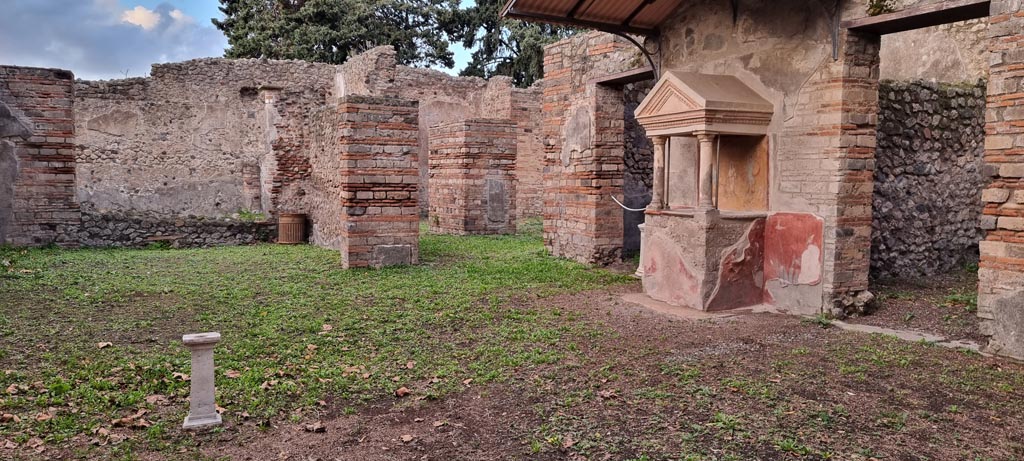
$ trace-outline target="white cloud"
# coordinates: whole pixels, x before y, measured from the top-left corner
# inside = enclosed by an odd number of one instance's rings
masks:
[[[194,18],[189,16],[179,9],[175,9],[169,12],[169,16],[177,22],[190,23],[194,22]]]
[[[78,78],[93,79],[146,75],[154,62],[181,61],[199,57],[222,56],[228,42],[223,34],[206,21],[191,17],[165,1],[151,10],[141,7],[126,11],[113,0],[13,0],[0,0],[4,7],[4,14],[0,14],[0,64],[61,68],[71,70]]]
[[[140,5],[135,7],[134,9],[124,11],[121,16],[121,21],[138,26],[146,30],[150,30],[157,26],[161,20],[161,16],[157,12],[148,9]],[[179,10],[173,10],[180,12]]]

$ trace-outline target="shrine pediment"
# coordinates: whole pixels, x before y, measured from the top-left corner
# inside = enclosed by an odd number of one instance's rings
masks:
[[[734,76],[691,73],[675,71],[666,71],[635,112],[637,120],[646,129],[648,136],[665,135],[682,135],[700,132],[741,135],[765,135],[775,106]]]

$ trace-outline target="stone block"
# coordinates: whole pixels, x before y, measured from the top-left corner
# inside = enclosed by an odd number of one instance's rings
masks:
[[[1007,217],[1003,216],[998,218],[997,227],[1001,229],[1011,230],[1018,231],[1024,231],[1024,218],[1018,217]]]
[[[1005,203],[1009,199],[1010,195],[1010,190],[1006,189],[985,189],[982,193],[982,201],[990,203]]]

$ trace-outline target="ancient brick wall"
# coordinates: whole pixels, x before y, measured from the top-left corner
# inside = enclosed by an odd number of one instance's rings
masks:
[[[310,129],[307,138],[311,169],[310,185],[311,195],[307,200],[307,209],[313,224],[312,239],[315,244],[341,250],[344,268],[377,267],[418,263],[419,209],[417,201],[419,181],[418,164],[418,108],[416,102],[394,98],[349,95],[337,100],[337,107],[325,107],[310,114]]]
[[[611,200],[612,195],[621,199],[626,168],[625,121],[626,101],[622,87],[597,84],[594,79],[642,67],[638,52],[625,40],[608,34],[588,32],[547,46],[545,54],[545,77],[543,81],[543,131],[545,147],[544,235],[546,245],[553,255],[593,264],[607,264],[620,259],[623,251],[624,231],[623,210]]]
[[[75,108],[80,149],[78,163],[80,200],[84,208],[97,211],[136,211],[160,213],[166,215],[227,216],[242,210],[274,212],[283,187],[308,175],[307,168],[293,162],[296,144],[288,129],[301,129],[301,116],[312,107],[323,104],[333,86],[335,66],[294,61],[202,59],[178,63],[154,65],[149,78],[94,82],[78,81]],[[282,108],[260,96],[261,87],[277,89]]]
[[[516,230],[517,207],[516,150],[519,139],[518,124],[511,120],[487,119],[474,119],[438,125],[430,128],[429,179],[431,200],[429,218],[431,232],[458,235],[485,234],[513,234]]]
[[[984,181],[981,164],[984,148],[985,83],[953,85],[921,82],[882,81],[879,91],[879,120],[875,158],[871,267],[872,275],[878,277],[928,276],[961,268],[968,262],[977,262],[979,242],[984,234],[979,224],[980,213],[979,200]]]
[[[540,137],[540,121],[536,116],[540,106],[540,90],[535,88],[527,89],[514,88],[509,77],[496,77],[488,80],[472,77],[455,77],[436,70],[414,68],[396,65],[394,48],[385,46],[375,48],[353,58],[339,67],[335,85],[335,95],[362,95],[396,97],[419,101],[420,151],[426,153],[429,149],[429,127],[439,124],[477,118],[495,118],[510,119],[519,123],[518,173],[523,179],[517,201],[524,205],[518,208],[521,217],[539,215],[542,186],[538,180],[542,175],[543,146]],[[421,177],[420,204],[422,213],[426,215],[429,209],[428,158],[423,154],[420,158],[419,172]]]
[[[74,234],[81,219],[75,195],[75,157],[73,109],[74,86],[71,72],[63,70],[0,66],[0,244],[18,245],[75,244]]]
[[[993,0],[991,8],[992,14],[989,24],[991,72],[987,92],[985,166],[988,182],[982,196],[984,207],[983,226],[987,229],[985,240],[980,243],[981,259],[979,277],[978,315],[982,318],[982,331],[991,337],[988,349],[993,352],[1024,360],[1024,333],[1020,330],[1024,324],[1024,222],[1024,69],[1024,3],[1020,0]]]

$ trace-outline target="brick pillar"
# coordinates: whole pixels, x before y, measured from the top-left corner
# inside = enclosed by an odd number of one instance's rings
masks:
[[[564,139],[561,146],[548,146],[545,173],[545,187],[544,232],[546,245],[552,254],[587,264],[609,264],[621,258],[623,217],[622,210],[612,201],[611,196],[621,196],[624,170],[624,104],[620,90],[591,83],[585,90],[587,97],[572,104],[564,121]]]
[[[53,243],[73,245],[77,240],[76,234],[81,222],[81,215],[76,196],[76,171],[73,109],[74,87],[72,72],[63,70],[0,66],[0,244],[29,245],[43,245]]]
[[[841,87],[841,98],[837,102],[841,111],[835,141],[830,145],[827,165],[835,169],[836,186],[835,223],[834,232],[825,231],[826,247],[830,238],[834,237],[834,251],[826,255],[826,274],[831,272],[832,298],[837,301],[869,289],[869,281],[872,214],[873,176],[878,104],[879,53],[880,36],[844,32],[841,54],[841,77],[834,83]],[[830,255],[834,264],[831,271],[828,270]]]
[[[991,71],[988,87],[986,121],[985,168],[992,178],[982,197],[984,204],[982,226],[988,233],[980,245],[981,259],[979,274],[978,314],[982,320],[982,332],[990,337],[988,351],[1024,360],[1024,2],[1020,0],[993,0],[989,27],[991,60]]]
[[[516,232],[516,168],[518,124],[512,120],[474,119],[444,124],[430,128],[429,181],[430,204],[429,219],[431,232],[457,235],[480,234],[511,234]]]
[[[419,230],[418,189],[418,103],[401,99],[350,95],[339,100],[337,110],[340,116],[337,153],[340,157],[340,187],[342,211],[340,231],[340,244],[344,268],[379,267],[417,263]]]

